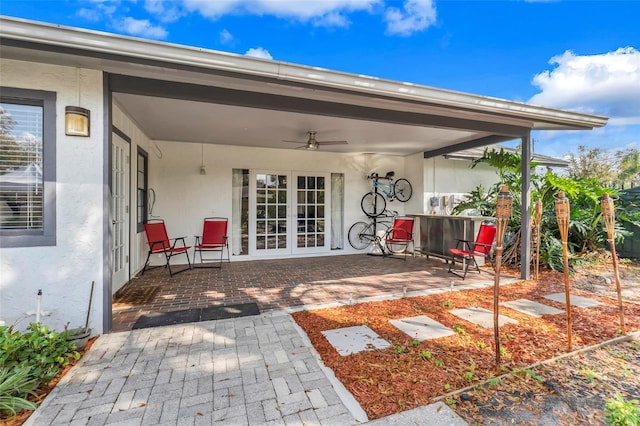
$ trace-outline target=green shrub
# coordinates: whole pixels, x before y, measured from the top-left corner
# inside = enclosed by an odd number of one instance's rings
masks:
[[[22,333],[13,330],[14,327],[0,326],[0,368],[10,370],[29,370],[29,375],[36,378],[39,385],[48,383],[59,372],[60,368],[68,364],[71,359],[79,359],[80,355],[76,350],[75,343],[68,341],[68,332],[58,332],[50,329],[46,325],[31,323],[26,332]]]
[[[637,400],[632,400],[626,401],[620,393],[616,393],[613,398],[608,398],[605,403],[606,421],[609,424],[616,426],[640,426],[640,407]]]
[[[32,411],[37,408],[36,404],[27,400],[26,397],[30,395],[34,395],[34,391],[38,384],[37,378],[32,375],[30,370],[24,369],[10,370],[6,368],[0,368],[0,413],[14,415],[19,411],[24,409]]]

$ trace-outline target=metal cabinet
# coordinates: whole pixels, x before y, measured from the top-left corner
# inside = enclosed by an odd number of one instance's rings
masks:
[[[481,223],[485,221],[491,221],[495,219],[490,217],[472,216],[432,215],[420,214],[412,214],[418,221],[419,239],[415,246],[420,247],[420,252],[428,256],[433,256],[447,258],[451,257],[448,249],[456,247],[458,239],[474,240]],[[482,265],[481,259],[478,259]]]

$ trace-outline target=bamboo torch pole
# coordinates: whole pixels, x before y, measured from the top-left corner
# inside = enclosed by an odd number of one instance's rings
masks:
[[[512,198],[507,185],[502,185],[497,198],[496,215],[496,249],[495,266],[494,289],[494,337],[495,345],[496,367],[500,368],[500,346],[499,323],[499,294],[500,272],[502,260],[503,246],[503,242],[506,230],[511,214],[512,202]]]
[[[608,241],[610,245],[612,257],[618,299],[621,333],[625,334],[624,314],[622,301],[621,290],[618,268],[618,260],[615,245],[614,237],[615,215],[614,203],[607,193],[605,193],[601,201],[602,214],[604,219],[605,226],[608,236]]]
[[[569,201],[564,192],[560,191],[555,201],[555,206],[557,222],[559,227],[563,250],[563,265],[565,286],[566,306],[567,330],[568,346],[570,352],[572,349],[572,334],[571,309],[569,283],[568,247],[568,230],[570,214],[570,206]]]
[[[540,254],[541,232],[542,209],[543,210],[542,202],[539,198],[535,203],[534,210],[535,238],[535,248],[536,252],[535,257],[535,278],[537,283],[539,280],[539,269],[540,260],[539,258]]]

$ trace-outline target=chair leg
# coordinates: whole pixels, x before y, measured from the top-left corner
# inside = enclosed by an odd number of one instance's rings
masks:
[[[144,275],[144,271],[145,272],[148,265],[151,253],[149,250],[147,258],[142,271],[140,275],[140,276]]]

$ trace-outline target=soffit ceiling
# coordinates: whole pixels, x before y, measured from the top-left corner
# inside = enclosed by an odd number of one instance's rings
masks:
[[[288,149],[304,149],[308,131],[316,131],[318,141],[346,140],[349,144],[320,146],[321,151],[359,153],[379,153],[393,155],[408,155],[444,147],[454,143],[485,136],[486,132],[477,132],[405,125],[328,116],[236,106],[122,93],[115,93],[114,100],[141,128],[148,137],[158,140]],[[287,141],[300,141],[296,144]]]

